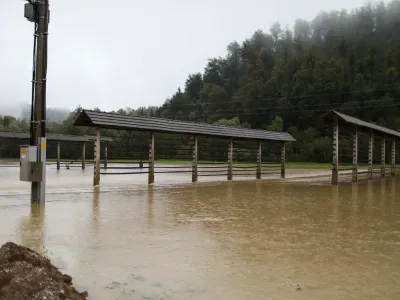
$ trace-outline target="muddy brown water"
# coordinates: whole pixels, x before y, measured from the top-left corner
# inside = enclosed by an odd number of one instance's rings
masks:
[[[91,299],[107,300],[112,299],[244,299],[400,299],[400,177],[362,181],[358,184],[344,183],[334,188],[325,181],[309,180],[286,182],[259,181],[251,180],[227,182],[222,177],[220,182],[190,183],[190,174],[174,175],[157,174],[155,187],[147,187],[145,175],[103,176],[101,189],[91,187],[93,170],[89,168],[83,172],[78,169],[56,171],[52,165],[48,169],[48,193],[45,207],[31,206],[29,202],[29,185],[18,181],[18,168],[0,168],[0,242],[13,241],[45,254],[64,272],[72,275],[78,288],[87,289]]]

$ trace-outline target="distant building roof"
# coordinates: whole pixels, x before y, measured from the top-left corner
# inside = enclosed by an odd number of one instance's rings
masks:
[[[193,135],[216,136],[221,137],[242,139],[265,140],[281,141],[290,142],[295,140],[289,133],[240,128],[235,127],[209,124],[202,123],[188,122],[167,119],[138,116],[128,116],[111,113],[93,111],[91,110],[83,110],[75,122],[75,126],[82,126],[103,128],[110,129],[147,131],[154,132],[165,132],[187,134]]]
[[[61,134],[47,133],[46,136],[47,140],[56,141],[60,141],[81,142],[87,142],[94,141],[95,137],[86,135],[84,136],[78,136]],[[25,140],[29,140],[30,136],[29,132],[9,132],[3,131],[1,132],[0,133],[0,139],[10,139]],[[106,137],[101,137],[101,140],[105,142],[107,141],[110,142],[112,141],[112,138]]]
[[[335,115],[340,120],[347,123],[351,124],[356,125],[365,129],[376,131],[387,135],[391,135],[400,138],[400,132],[367,122],[364,121],[351,116],[346,115],[342,113],[338,112],[334,110],[332,110],[323,116],[324,121],[328,123],[333,123]]]

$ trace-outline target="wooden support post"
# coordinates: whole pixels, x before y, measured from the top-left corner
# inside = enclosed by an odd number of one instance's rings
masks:
[[[338,160],[339,146],[339,125],[337,117],[335,117],[333,128],[333,154],[332,173],[332,185],[337,185],[338,183],[338,166],[339,158]]]
[[[139,168],[142,169],[143,167],[143,160],[141,159],[139,163]]]
[[[386,150],[386,138],[384,134],[382,141],[381,142],[381,177],[385,177],[386,173],[386,161],[385,163],[386,157],[385,158]]]
[[[151,137],[149,143],[149,157],[148,182],[149,184],[153,184],[154,182],[154,164],[155,154],[154,150],[155,146],[155,140],[154,133],[151,133]]]
[[[358,128],[359,127],[355,126],[353,134],[353,163],[352,176],[352,180],[353,182],[357,182],[358,180]]]
[[[368,179],[372,179],[373,177],[373,157],[374,139],[373,132],[371,131],[369,136],[368,159]]]
[[[262,145],[261,141],[259,141],[257,157],[257,172],[256,177],[257,179],[261,179],[262,177],[262,170],[261,166],[262,160]]]
[[[392,140],[391,158],[391,176],[395,176],[396,170],[396,139],[394,136]]]
[[[198,140],[196,136],[194,136],[193,139],[193,144],[192,163],[192,182],[197,182],[198,180],[198,170],[197,172],[198,166]]]
[[[286,172],[285,173],[286,157],[286,143],[284,142],[282,142],[281,151],[281,178],[285,178]]]
[[[60,142],[57,142],[57,170],[60,170]]]
[[[107,162],[108,158],[108,148],[107,144],[105,144],[104,151],[104,169],[107,169],[108,165],[108,160]]]
[[[82,170],[85,170],[86,154],[86,145],[84,142],[82,145]]]
[[[100,157],[101,153],[100,142],[100,129],[98,128],[96,128],[96,137],[94,147],[94,186],[96,186],[100,185]]]
[[[231,139],[229,140],[228,157],[228,173],[227,178],[228,180],[232,180],[233,178],[233,139]]]

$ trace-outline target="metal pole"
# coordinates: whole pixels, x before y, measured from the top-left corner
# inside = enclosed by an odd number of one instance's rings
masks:
[[[257,172],[256,177],[257,179],[261,179],[262,175],[261,165],[262,161],[262,145],[261,141],[259,141],[257,157]]]
[[[359,127],[355,126],[353,136],[353,165],[352,176],[352,180],[353,182],[357,182],[358,180],[358,128]]]
[[[86,145],[87,144],[83,143],[82,148],[82,170],[85,170],[85,165],[86,149]]]
[[[197,182],[198,180],[198,171],[197,173],[198,165],[198,140],[196,136],[194,136],[194,141],[192,157],[192,182]]]
[[[100,141],[100,129],[98,128],[96,128],[96,135],[94,147],[94,184],[92,185],[96,186],[100,185],[100,158],[101,154]]]
[[[368,162],[368,179],[372,179],[373,177],[373,156],[374,138],[373,133],[371,130],[369,137],[369,145]]]
[[[285,147],[286,143],[284,142],[282,142],[281,151],[281,178],[285,178],[285,169],[286,155],[286,151]]]
[[[386,150],[386,138],[384,134],[382,141],[381,142],[381,177],[385,177],[386,173],[386,168],[385,164],[386,156],[385,158]]]
[[[57,142],[57,170],[60,170],[60,142]]]
[[[35,87],[34,91],[33,112],[33,118],[31,124],[32,139],[31,143],[37,146],[37,154],[38,162],[42,162],[42,177],[40,182],[32,182],[31,189],[31,202],[36,203],[45,202],[46,150],[47,147],[46,142],[46,89],[47,63],[47,45],[49,6],[49,0],[43,0],[34,2],[37,16],[36,22],[37,26],[37,39],[35,67],[35,76],[34,83]]]
[[[392,142],[391,165],[392,165],[391,170],[391,176],[395,176],[396,170],[396,139],[397,138],[393,137]]]
[[[332,185],[337,185],[338,183],[338,160],[339,140],[339,126],[337,117],[335,117],[333,128],[333,153],[332,172]]]
[[[228,173],[227,178],[228,180],[232,180],[233,178],[233,139],[231,139],[229,140],[228,157]]]
[[[149,169],[148,180],[148,184],[153,184],[154,182],[154,163],[155,155],[154,151],[155,145],[155,138],[154,133],[151,133],[151,138],[149,144]]]

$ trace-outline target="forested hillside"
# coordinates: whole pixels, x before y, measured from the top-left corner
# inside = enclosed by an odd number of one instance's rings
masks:
[[[267,33],[260,30],[255,32],[251,38],[241,43],[233,42],[228,46],[226,57],[210,59],[203,74],[198,73],[189,75],[184,90],[179,90],[160,108],[160,113],[163,117],[213,122],[221,118],[238,116],[242,122],[247,122],[256,128],[263,128],[278,115],[283,118],[285,130],[293,126],[302,130],[315,126],[315,119],[323,112],[330,108],[335,108],[371,121],[381,122],[387,126],[400,127],[396,105],[399,98],[400,38],[400,1],[393,1],[388,4],[367,5],[352,12],[341,11],[319,14],[313,21],[297,20],[293,30],[283,29],[279,23],[275,23]]]
[[[286,29],[277,22],[267,31],[257,30],[253,36],[242,42],[234,41],[228,45],[226,57],[210,58],[203,73],[194,73],[189,75],[183,88],[178,90],[159,108],[117,111],[126,114],[141,114],[190,121],[228,123],[241,126],[290,132],[299,141],[289,148],[289,160],[318,161],[330,160],[331,152],[330,129],[317,118],[330,109],[336,109],[348,114],[389,127],[400,130],[400,0],[387,3],[368,4],[353,11],[342,11],[322,12],[311,21],[297,19],[293,29]],[[53,127],[49,130],[76,134],[87,130],[72,127],[73,115],[62,124]],[[108,131],[108,135],[117,135],[112,131]],[[120,148],[130,146],[124,142]],[[128,133],[117,133],[122,136]]]

